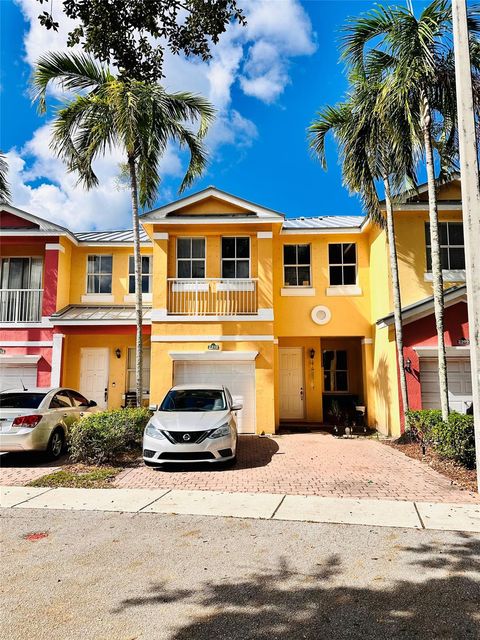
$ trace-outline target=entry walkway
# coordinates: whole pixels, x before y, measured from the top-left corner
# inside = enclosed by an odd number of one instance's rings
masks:
[[[22,487],[0,487],[0,504],[1,508],[117,512],[214,516],[241,518],[266,519],[389,527],[412,529],[429,529],[480,533],[480,504],[442,504],[405,501],[341,499],[259,493],[228,493],[224,492],[132,489],[83,489],[61,488],[57,489]]]
[[[480,497],[451,484],[450,480],[429,467],[373,439],[339,439],[324,433],[277,435],[273,437],[244,436],[240,438],[237,463],[234,467],[220,469],[210,465],[184,467],[172,466],[159,470],[142,466],[127,469],[116,478],[115,485],[120,488],[137,488],[223,491],[232,492],[257,492],[341,498],[379,499],[442,502],[471,502],[480,504]]]

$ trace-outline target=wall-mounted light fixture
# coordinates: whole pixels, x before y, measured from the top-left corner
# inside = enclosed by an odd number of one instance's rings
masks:
[[[115,350],[115,354],[118,359],[122,358],[121,357],[121,350],[120,348],[116,348]]]
[[[410,358],[407,358],[405,361],[404,366],[404,370],[408,373],[412,373],[412,362]]]
[[[310,359],[313,360],[315,356],[315,349],[311,348],[313,349],[310,349],[309,356],[310,354]]]

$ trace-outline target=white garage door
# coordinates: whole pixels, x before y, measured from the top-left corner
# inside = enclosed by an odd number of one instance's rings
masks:
[[[238,432],[243,433],[255,433],[255,364],[251,362],[216,362],[176,361],[174,367],[174,384],[197,384],[208,383],[225,385],[230,391],[235,401],[243,405],[242,411],[238,412]]]
[[[450,409],[464,414],[472,401],[472,387],[470,361],[468,357],[459,358],[451,357],[447,357],[447,369],[449,393],[449,403]],[[440,409],[440,400],[438,370],[438,363],[437,359],[427,359],[421,358],[420,365],[420,373],[422,396],[422,407],[425,409]]]
[[[27,388],[33,388],[37,387],[37,369],[36,364],[10,364],[2,362],[0,364],[0,391],[15,388],[21,388],[23,386]]]

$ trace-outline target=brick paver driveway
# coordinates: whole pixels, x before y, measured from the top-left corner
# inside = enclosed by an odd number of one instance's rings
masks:
[[[180,468],[171,466],[163,471],[142,466],[127,469],[118,476],[115,483],[117,487],[156,488],[280,493],[334,497],[374,498],[423,501],[460,502],[480,501],[479,497],[451,484],[449,480],[432,469],[377,441],[370,439],[338,439],[323,433],[277,435],[273,437],[244,436],[240,438],[237,464],[231,469],[216,469],[209,465]]]

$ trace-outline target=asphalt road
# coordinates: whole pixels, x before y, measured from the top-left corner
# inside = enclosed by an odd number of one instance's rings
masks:
[[[13,509],[2,512],[1,537],[1,557],[0,638],[7,640],[204,640],[233,639],[291,640],[384,639],[472,639],[480,637],[480,535],[418,530],[185,516],[54,511]]]

